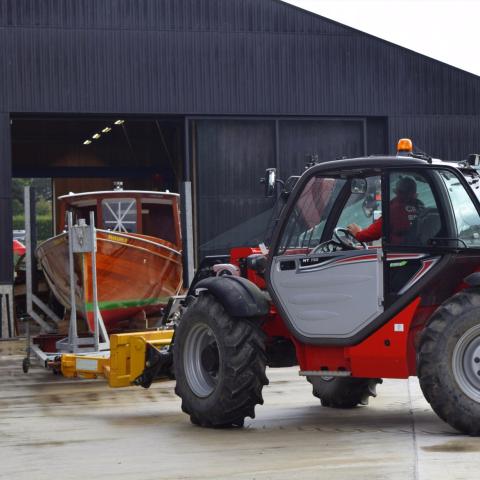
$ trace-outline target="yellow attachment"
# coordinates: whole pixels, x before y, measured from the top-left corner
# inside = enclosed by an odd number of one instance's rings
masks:
[[[100,356],[90,355],[62,354],[61,359],[61,372],[64,377],[71,378],[75,377],[90,378],[96,378],[104,375],[104,370],[109,362],[109,358]]]
[[[115,334],[110,336],[110,364],[107,368],[106,376],[111,387],[122,387],[131,385],[135,379],[139,377],[145,369],[146,353],[147,343],[157,348],[161,348],[170,344],[173,336],[174,330],[162,330],[160,331],[154,331],[133,333]]]
[[[110,357],[104,357],[99,354],[89,356],[73,354],[64,354],[61,358],[61,371],[63,376],[68,377],[96,378],[101,375],[108,379],[110,387],[124,387],[132,385],[133,381],[141,375],[147,366],[145,366],[147,343],[157,348],[161,348],[170,344],[173,337],[174,330],[152,331],[116,334],[110,335]]]

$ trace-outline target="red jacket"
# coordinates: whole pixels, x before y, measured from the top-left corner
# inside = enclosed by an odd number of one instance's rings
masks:
[[[368,227],[358,232],[355,236],[358,241],[367,243],[381,238],[382,234],[382,228],[383,222],[381,216]]]
[[[409,202],[408,204],[395,197],[390,204],[390,243],[395,244],[399,244],[403,242],[414,221],[417,217],[418,213],[418,205]],[[369,242],[380,239],[382,236],[382,228],[383,222],[382,217],[380,217],[368,227],[355,234],[358,241],[365,242]]]

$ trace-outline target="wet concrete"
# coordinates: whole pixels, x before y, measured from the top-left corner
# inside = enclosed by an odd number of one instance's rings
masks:
[[[269,370],[270,385],[264,389],[265,405],[256,408],[257,418],[247,421],[244,430],[207,430],[193,426],[180,410],[180,402],[173,392],[174,382],[157,383],[147,390],[138,387],[111,389],[101,380],[69,380],[54,375],[37,366],[26,375],[21,371],[22,343],[0,342],[0,479],[71,479],[102,478],[163,479],[243,478],[252,479],[276,478],[349,479],[475,479],[480,466],[480,440],[460,435],[437,418],[423,398],[416,379],[405,381],[387,381],[378,387],[378,397],[370,402],[370,406],[349,410],[333,410],[320,407],[318,400],[311,395],[311,386],[292,369]]]

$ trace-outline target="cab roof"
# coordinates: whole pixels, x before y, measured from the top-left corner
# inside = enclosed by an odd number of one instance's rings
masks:
[[[366,157],[361,157],[337,160],[324,162],[311,167],[315,172],[332,171],[332,172],[353,169],[380,169],[391,168],[425,166],[430,165],[430,162],[426,159],[408,156],[370,156]]]

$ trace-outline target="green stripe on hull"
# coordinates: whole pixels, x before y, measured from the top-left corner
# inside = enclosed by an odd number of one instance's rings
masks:
[[[99,302],[99,310],[112,310],[124,308],[138,307],[159,304],[167,304],[169,297],[158,297],[160,298],[139,299],[127,300],[109,301]],[[85,304],[87,312],[93,312],[93,303],[89,302]]]

